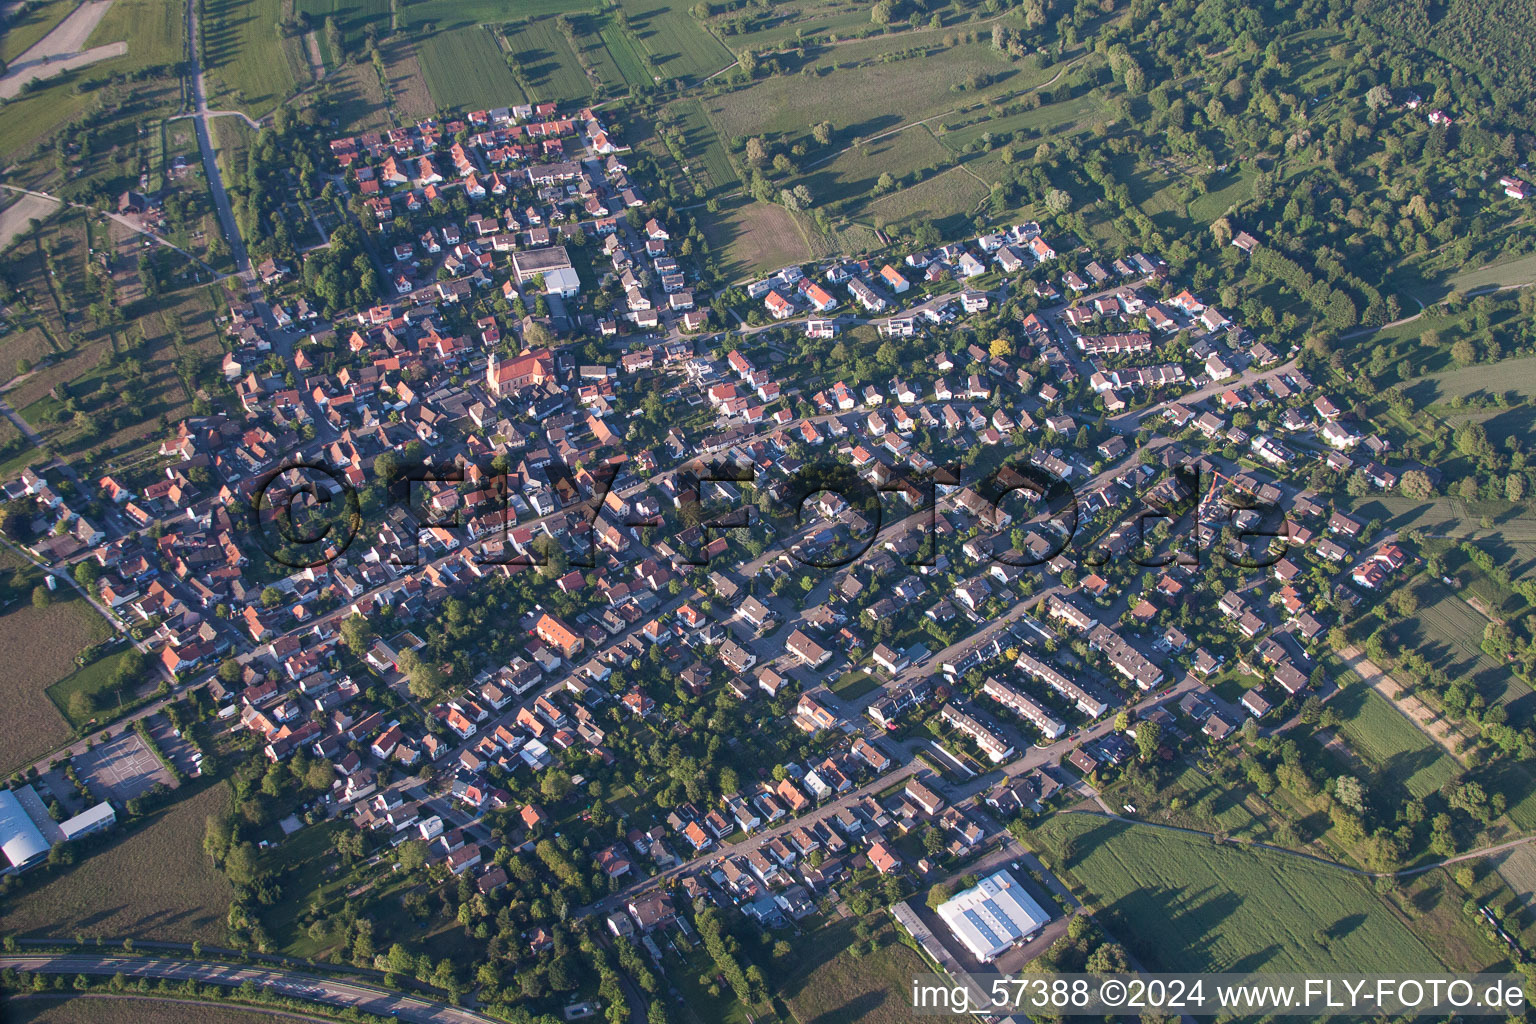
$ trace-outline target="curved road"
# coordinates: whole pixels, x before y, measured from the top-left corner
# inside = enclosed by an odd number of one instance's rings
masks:
[[[368,985],[298,972],[271,968],[151,957],[62,954],[0,956],[0,967],[46,974],[114,975],[120,972],[130,978],[166,978],[235,987],[247,981],[283,995],[342,1009],[349,1007],[420,1024],[495,1024],[493,1019],[472,1011]]]

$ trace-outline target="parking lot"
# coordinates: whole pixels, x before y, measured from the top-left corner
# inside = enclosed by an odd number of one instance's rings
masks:
[[[173,786],[174,780],[131,728],[124,728],[120,734],[75,758],[76,770],[95,794],[116,801],[125,801],[142,794],[157,784]]]
[[[158,714],[149,719],[147,724],[150,734],[162,753],[182,772],[188,776],[194,776],[198,774],[197,762],[192,758],[196,750],[190,744],[176,735],[168,719]]]

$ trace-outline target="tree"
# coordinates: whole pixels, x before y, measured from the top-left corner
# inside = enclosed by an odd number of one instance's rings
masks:
[[[893,0],[879,0],[871,10],[871,19],[874,24],[882,26],[889,26],[895,18],[895,5]]]
[[[357,658],[364,657],[374,642],[374,634],[366,619],[361,614],[354,614],[342,622],[341,635],[350,652]]]
[[[334,767],[329,761],[322,759],[316,759],[305,772],[305,783],[308,789],[320,792],[328,792],[334,783],[336,775]]]
[[[421,658],[414,650],[406,650],[397,657],[397,667],[407,679],[409,692],[418,699],[425,700],[434,697],[441,689],[445,681],[440,668],[430,660]]]
[[[1045,198],[1046,209],[1053,214],[1062,214],[1068,211],[1072,205],[1072,197],[1067,191],[1058,188],[1049,190]]]
[[[1391,90],[1386,84],[1378,84],[1366,91],[1365,102],[1370,110],[1377,111],[1390,105],[1391,101]]]
[[[425,865],[427,858],[427,848],[424,842],[417,840],[411,840],[401,845],[399,850],[398,861],[403,871],[414,871]]]
[[[52,602],[51,591],[44,585],[38,585],[32,590],[31,600],[33,607],[37,609],[44,609],[50,606]]]
[[[543,774],[540,786],[541,793],[548,800],[552,802],[558,802],[562,800],[569,794],[572,784],[571,777],[565,772],[555,769],[550,769]]]
[[[1161,743],[1161,726],[1156,721],[1145,721],[1138,722],[1135,739],[1142,760],[1149,760],[1156,756]]]
[[[1466,338],[1460,338],[1451,346],[1451,357],[1459,366],[1467,366],[1477,362],[1477,349],[1473,342]]]
[[[824,121],[819,123],[812,128],[812,137],[819,145],[826,145],[830,144],[832,133],[832,125],[828,122]]]
[[[749,164],[754,167],[760,167],[769,161],[766,148],[761,139],[754,137],[748,140],[746,144],[746,158]]]
[[[1359,781],[1351,776],[1340,776],[1335,782],[1334,797],[1341,805],[1358,814],[1363,811],[1364,803],[1363,790]]]
[[[1398,485],[1400,490],[1404,495],[1417,500],[1423,500],[1429,498],[1434,492],[1433,485],[1428,475],[1423,470],[1412,469],[1404,472],[1400,478]]]
[[[990,354],[993,358],[1006,358],[1015,354],[1015,347],[1011,339],[1000,335],[991,341]]]
[[[283,603],[283,596],[281,591],[273,586],[268,586],[262,590],[260,597],[261,602],[264,608],[271,609],[275,608]]]
[[[930,888],[927,898],[927,906],[931,909],[935,910],[942,904],[948,901],[952,896],[952,891],[950,886],[944,883],[937,883]]]
[[[77,563],[73,572],[74,579],[84,589],[91,591],[99,579],[100,573],[95,561],[91,559],[86,559]]]

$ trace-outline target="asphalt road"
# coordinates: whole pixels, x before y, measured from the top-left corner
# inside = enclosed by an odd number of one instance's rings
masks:
[[[345,980],[277,969],[154,957],[39,954],[0,957],[0,967],[46,974],[114,975],[120,972],[128,977],[165,978],[237,986],[247,981],[280,994],[343,1009],[349,1007],[420,1024],[490,1024],[493,1019],[472,1011]]]

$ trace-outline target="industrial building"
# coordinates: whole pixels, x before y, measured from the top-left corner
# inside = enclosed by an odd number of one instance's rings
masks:
[[[1007,870],[1001,870],[983,879],[973,888],[963,891],[937,908],[937,913],[954,934],[980,962],[990,962],[1006,950],[1032,938],[1050,921],[1050,914],[1039,905]]]
[[[51,819],[35,789],[29,784],[14,790],[0,788],[0,848],[8,863],[0,866],[0,873],[20,872],[44,860],[52,846],[60,842],[72,841],[110,827],[116,823],[115,810],[109,802],[104,801],[61,823],[56,823]]]
[[[7,872],[18,872],[32,866],[47,857],[51,845],[25,810],[13,791],[0,789],[0,849],[8,860]]]

